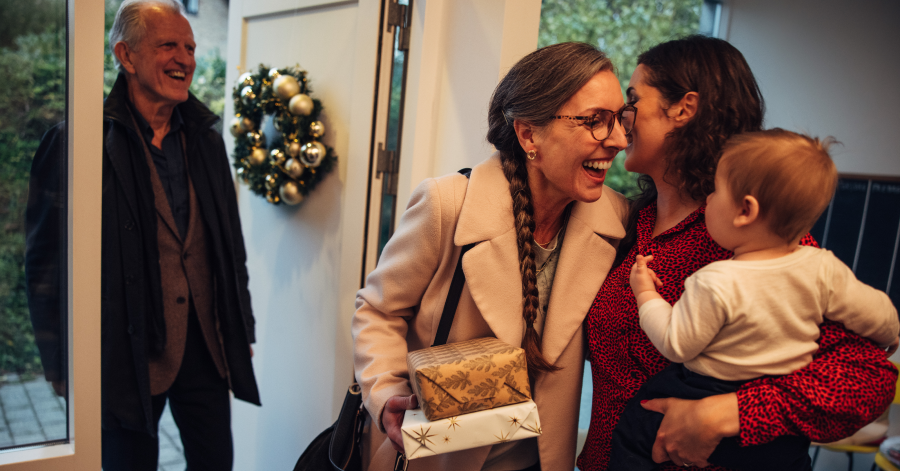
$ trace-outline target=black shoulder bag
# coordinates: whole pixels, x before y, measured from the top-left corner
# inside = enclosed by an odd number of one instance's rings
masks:
[[[365,418],[360,386],[354,381],[347,390],[343,404],[336,422],[321,433],[314,439],[298,459],[293,470],[298,471],[318,470],[357,471],[362,470],[362,460],[360,445]],[[475,245],[470,243],[462,248],[451,283],[434,342],[432,346],[445,344],[447,340],[465,280],[465,276],[462,269],[462,256]],[[395,463],[395,470],[406,470],[406,460],[402,453],[398,453]],[[469,178],[472,169],[464,168],[458,172]]]

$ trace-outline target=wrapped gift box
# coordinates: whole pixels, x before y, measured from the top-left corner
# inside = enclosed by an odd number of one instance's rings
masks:
[[[542,432],[536,404],[532,401],[528,401],[434,421],[429,421],[420,409],[406,411],[402,427],[403,443],[407,459],[413,459],[483,446],[509,442],[539,436]]]
[[[407,360],[411,383],[426,417],[431,421],[529,400],[531,395],[524,350],[505,343],[495,338],[481,338],[472,340],[432,347],[408,353]]]

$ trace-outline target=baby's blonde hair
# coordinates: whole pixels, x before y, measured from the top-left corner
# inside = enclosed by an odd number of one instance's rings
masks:
[[[822,140],[777,128],[769,130],[740,134],[733,137],[726,143],[719,165],[730,188],[733,197],[738,204],[749,194],[759,202],[760,215],[768,224],[772,232],[789,242],[801,237],[811,229],[830,202],[837,184],[837,170],[827,150],[838,141],[830,136]]]

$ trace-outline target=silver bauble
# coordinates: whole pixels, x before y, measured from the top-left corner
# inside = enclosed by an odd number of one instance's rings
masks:
[[[297,179],[302,175],[304,169],[303,164],[296,159],[291,158],[286,161],[284,165],[285,170],[287,174],[291,176],[292,178]]]
[[[246,132],[246,130],[243,126],[242,118],[236,117],[231,121],[230,127],[230,131],[233,136],[236,137]]]
[[[314,138],[318,138],[324,135],[325,130],[324,125],[321,121],[313,121],[309,127],[309,131],[310,135]]]
[[[238,79],[238,83],[239,83],[245,86],[252,86],[254,83],[253,77],[251,72],[246,72],[242,74],[241,74]]]
[[[288,75],[281,75],[274,80],[273,85],[276,94],[282,99],[289,99],[300,92],[300,87],[295,77]]]
[[[255,131],[248,131],[246,136],[252,146],[257,147],[261,146],[265,142],[265,138],[262,132],[254,130]]]
[[[300,159],[302,163],[309,167],[317,167],[320,165],[326,154],[326,147],[321,143],[316,141],[312,141],[301,146],[301,152]]]
[[[268,76],[272,81],[281,75],[277,68],[271,68],[268,72]]]
[[[251,165],[256,166],[262,165],[266,162],[267,158],[267,153],[265,149],[254,147],[248,159]]]
[[[303,195],[301,194],[299,186],[295,182],[288,181],[288,182],[283,183],[279,191],[279,195],[284,203],[291,205],[299,204],[303,199]]]
[[[279,149],[273,149],[270,154],[271,158],[275,165],[281,165],[285,160],[285,155],[283,151]]]
[[[255,126],[253,120],[248,117],[244,117],[242,120],[242,125],[245,131],[250,131],[255,129]]]
[[[249,104],[257,98],[255,94],[250,86],[245,86],[241,92],[241,97],[245,104]]]
[[[275,176],[271,174],[267,174],[264,178],[266,188],[270,190],[274,189],[277,185],[278,184],[277,180]]]
[[[308,116],[313,110],[314,105],[312,100],[307,94],[297,94],[292,97],[288,107],[290,112],[295,115],[299,115]]]
[[[287,150],[287,154],[292,157],[297,157],[300,153],[301,145],[297,142],[291,142],[288,146]]]

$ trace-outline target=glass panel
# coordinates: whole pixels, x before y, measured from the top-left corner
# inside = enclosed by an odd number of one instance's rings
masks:
[[[0,451],[32,445],[60,443],[68,440],[66,380],[68,370],[67,321],[67,201],[68,161],[66,128],[63,122],[67,109],[67,5],[65,0],[34,0],[30,2],[4,2],[0,19],[0,70],[6,82],[0,94],[0,256],[0,420]]]
[[[711,12],[716,13],[718,5],[710,5],[702,11],[702,6],[712,2],[701,0],[544,0],[542,4],[538,46],[542,47],[566,41],[580,41],[596,45],[608,55],[616,66],[616,73],[624,91],[628,87],[628,83],[640,53],[661,42],[700,32],[701,18]],[[617,156],[606,177],[606,184],[627,197],[638,194],[637,175],[625,170],[623,164],[625,153],[621,152]],[[715,24],[712,19],[706,23]]]
[[[400,156],[400,143],[402,128],[402,112],[406,73],[406,59],[407,51],[399,49],[399,42],[401,35],[396,27],[393,53],[394,57],[391,76],[389,106],[389,115],[387,129],[385,149],[389,151],[394,151],[396,156]],[[378,257],[392,234],[395,226],[396,196],[388,192],[389,183],[391,176],[383,173],[382,186],[383,184],[381,211],[380,215]],[[409,0],[399,0],[398,3],[402,5],[409,5]]]

